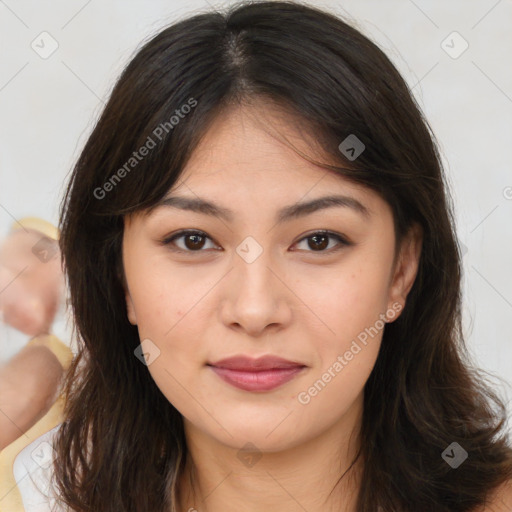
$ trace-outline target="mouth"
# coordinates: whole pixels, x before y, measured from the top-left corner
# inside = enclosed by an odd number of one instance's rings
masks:
[[[245,356],[237,356],[206,364],[217,375],[223,380],[233,386],[246,391],[267,391],[272,390],[286,383],[305,370],[306,365],[296,362],[272,356],[264,356],[256,359]]]

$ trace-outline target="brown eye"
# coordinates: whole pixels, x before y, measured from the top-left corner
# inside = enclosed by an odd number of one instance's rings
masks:
[[[162,241],[162,245],[172,245],[176,247],[175,251],[180,252],[206,252],[206,249],[219,249],[204,232],[193,230],[182,231]],[[354,245],[339,234],[327,231],[319,231],[301,239],[296,245],[307,241],[307,245],[306,252],[327,253],[336,251],[346,246]],[[333,239],[339,243],[333,245],[329,244]],[[208,242],[211,243],[210,247],[207,246]],[[177,243],[180,239],[182,243]]]
[[[312,237],[308,237],[309,242],[308,245],[311,249],[318,250],[322,250],[326,248],[329,244],[329,236],[323,235],[313,235]]]
[[[174,245],[177,247],[176,251],[181,252],[206,252],[202,249],[205,247],[207,241],[211,240],[205,233],[198,231],[182,231],[166,239],[162,243],[165,245]],[[178,240],[183,240],[181,245],[176,242]],[[213,243],[211,249],[216,247]]]
[[[321,231],[312,234],[300,240],[298,244],[307,241],[307,252],[319,252],[317,253],[337,251],[345,246],[351,246],[353,244],[342,236],[332,232],[326,231]],[[329,247],[330,241],[334,239],[339,243]]]
[[[192,250],[201,249],[204,245],[205,237],[195,234],[190,234],[192,235],[187,235],[184,237],[185,245],[188,249]]]

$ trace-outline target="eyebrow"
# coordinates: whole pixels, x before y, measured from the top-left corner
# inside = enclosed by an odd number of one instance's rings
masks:
[[[370,218],[370,210],[359,201],[353,197],[341,195],[330,195],[311,200],[306,202],[302,202],[287,206],[278,211],[276,217],[276,222],[281,223],[302,217],[315,212],[329,208],[338,207],[344,207],[349,208],[366,218]],[[187,197],[183,196],[169,195],[156,204],[153,209],[164,207],[170,207],[203,214],[223,219],[231,223],[235,216],[235,212],[209,201],[196,197]]]

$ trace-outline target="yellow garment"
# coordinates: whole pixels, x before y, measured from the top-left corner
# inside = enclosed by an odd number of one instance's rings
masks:
[[[41,233],[49,238],[58,241],[60,234],[59,229],[49,222],[37,217],[24,217],[11,225],[10,232],[15,231],[19,229],[30,229],[35,230]]]
[[[43,417],[24,434],[0,452],[0,512],[26,512],[19,486],[20,481],[17,482],[13,471],[16,458],[25,447],[50,430],[60,424],[63,420],[64,398],[61,394],[44,417]],[[46,335],[42,337],[36,337],[29,341],[27,345],[39,344],[47,346],[57,357],[64,370],[68,369],[73,358],[73,354],[69,347],[53,335]]]

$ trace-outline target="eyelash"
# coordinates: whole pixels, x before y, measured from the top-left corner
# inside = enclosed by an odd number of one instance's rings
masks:
[[[342,249],[345,246],[350,246],[354,244],[341,235],[327,230],[319,230],[308,235],[299,240],[297,244],[303,241],[318,235],[326,236],[337,240],[341,244],[336,247],[326,250],[315,251],[311,250],[305,252],[321,254],[330,254]],[[196,230],[184,230],[166,238],[161,241],[162,245],[170,246],[177,239],[192,235],[196,235],[213,241],[206,233]],[[178,249],[172,248],[172,251],[180,253],[188,253],[186,254],[195,253],[206,252],[206,250],[200,249],[195,251],[191,250]]]

